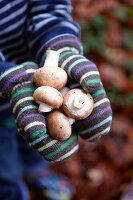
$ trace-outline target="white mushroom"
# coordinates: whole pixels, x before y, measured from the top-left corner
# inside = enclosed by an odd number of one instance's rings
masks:
[[[93,109],[93,106],[94,104],[92,96],[89,94],[84,92],[83,90],[79,89],[73,89],[69,91],[65,94],[63,102],[63,109],[66,115],[77,120],[81,120],[84,119],[90,115]]]
[[[38,87],[35,91],[33,95],[34,99],[39,105],[39,112],[49,112],[53,109],[57,109],[60,108],[63,102],[63,98],[60,92],[54,88],[53,88],[49,86],[40,86],[42,87]]]
[[[48,132],[49,132],[51,136],[55,139],[63,141],[68,139],[71,135],[72,131],[71,129],[72,129],[68,119],[64,114],[59,111],[51,111],[53,112],[49,113],[46,119]]]
[[[59,55],[60,55],[59,52],[52,50],[47,50],[46,53],[46,59],[43,67],[36,70],[36,72],[34,74],[34,81],[37,87],[38,86],[50,86],[55,88],[59,90],[65,86],[67,81],[67,74],[63,69],[58,67]]]

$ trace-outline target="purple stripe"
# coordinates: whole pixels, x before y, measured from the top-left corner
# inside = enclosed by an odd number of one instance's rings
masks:
[[[100,112],[97,114],[98,113],[94,114],[90,115],[90,116],[81,122],[80,121],[78,122],[77,120],[76,124],[76,128],[80,128],[82,123],[82,127],[83,126],[93,121],[94,120],[95,120],[100,117],[102,117],[100,116],[104,114],[108,111],[111,111],[110,105],[109,107],[107,107],[101,110],[101,112]]]
[[[5,91],[9,88],[7,87],[11,87],[9,86],[18,79],[19,79],[24,76],[25,72],[20,72],[22,73],[18,72],[18,74],[15,74],[15,76],[13,78],[9,79],[7,83],[3,86],[2,91],[3,93],[5,89]]]
[[[32,117],[38,116],[39,118],[40,114],[30,114],[25,116],[21,119],[23,120],[20,120],[20,125],[26,121],[24,120],[26,120]]]
[[[69,38],[67,39],[62,39],[58,38],[60,39],[56,42],[55,43],[53,39],[53,45],[49,47],[53,47],[60,44],[64,42],[72,42],[75,41],[73,42],[79,46],[81,46],[81,43],[77,40],[73,38],[74,39]],[[41,51],[43,51],[45,47],[46,44],[44,44],[38,51],[36,55],[36,59],[37,61],[40,53],[41,55]],[[51,42],[51,41],[50,40],[50,42]],[[68,46],[68,45],[67,44],[67,46]]]
[[[93,64],[94,63],[90,63],[82,65],[82,62],[79,67],[77,66],[73,71],[74,76],[78,76],[76,75],[80,74],[80,78],[83,74],[82,73],[81,75],[82,71],[87,70],[87,72],[92,71],[92,70],[97,71],[94,64],[94,67]],[[94,68],[94,69],[93,70],[93,68]]]
[[[66,42],[70,42],[71,44],[71,42],[77,44],[77,45],[81,45],[81,44],[78,40],[72,39],[68,39],[70,38],[66,39],[61,39],[56,42],[52,43],[54,44],[49,47],[56,47],[54,46],[59,45],[63,43],[64,44]],[[68,44],[69,44],[70,43],[68,43]]]

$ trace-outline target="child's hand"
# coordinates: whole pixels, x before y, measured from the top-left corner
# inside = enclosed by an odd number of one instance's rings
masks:
[[[4,73],[0,75],[0,95],[5,98],[9,99],[11,104],[12,109],[16,122],[18,130],[27,142],[36,150],[47,160],[54,162],[57,162],[68,158],[74,154],[78,149],[78,139],[77,141],[78,135],[74,134],[66,141],[58,141],[53,139],[46,131],[46,125],[44,116],[38,112],[38,107],[33,98],[33,93],[35,89],[33,82],[33,74],[38,67],[35,63],[31,62],[26,62],[20,65],[16,66],[12,64],[1,61],[0,66],[6,69]]]
[[[111,108],[110,103],[107,97],[104,89],[100,79],[98,70],[94,63],[93,63],[80,54],[82,54],[82,45],[80,41],[76,36],[69,34],[62,34],[48,41],[38,52],[36,58],[38,63],[42,64],[44,60],[44,52],[48,49],[52,49],[60,52],[60,57],[59,66],[64,69],[67,73],[70,79],[69,79],[68,83],[70,86],[71,79],[77,82],[75,85],[79,84],[85,91],[90,93],[93,96],[94,100],[94,107],[93,111],[89,117],[81,121],[76,122],[74,125],[75,128],[82,138],[88,140],[88,141],[92,141],[108,133],[110,129],[112,118],[112,112]],[[74,85],[73,88],[75,87]]]
[[[112,119],[112,113],[109,100],[106,95],[105,91],[101,82],[98,70],[95,64],[90,61],[83,56],[72,52],[73,51],[65,51],[61,53],[60,58],[60,67],[64,69],[67,73],[70,79],[68,82],[70,88],[73,87],[75,82],[76,81],[84,90],[92,95],[94,100],[94,107],[93,111],[91,115],[85,119],[81,121],[77,121],[74,125],[75,128],[82,138],[89,141],[92,141],[108,133],[109,132]],[[73,79],[73,86],[71,84],[71,79]]]

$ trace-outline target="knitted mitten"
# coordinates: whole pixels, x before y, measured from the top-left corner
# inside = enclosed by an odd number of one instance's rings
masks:
[[[44,116],[38,112],[38,108],[33,98],[33,93],[35,89],[33,85],[33,74],[38,67],[35,63],[31,62],[26,62],[18,66],[14,66],[14,64],[8,63],[1,61],[0,64],[0,69],[3,69],[3,73],[0,76],[0,96],[1,96],[10,100],[12,111],[14,115],[18,129],[21,134],[25,140],[47,160],[54,162],[57,162],[68,158],[72,155],[78,150],[78,146],[77,135],[73,134],[67,141],[58,141],[52,138],[46,131],[46,125]]]
[[[88,141],[92,141],[102,136],[103,135],[108,133],[110,129],[112,118],[112,111],[110,105],[110,103],[106,95],[105,91],[101,82],[98,70],[95,64],[81,55],[82,53],[82,46],[78,38],[72,35],[65,34],[60,36],[59,36],[47,42],[40,50],[37,55],[37,62],[42,63],[44,59],[43,53],[48,49],[59,50],[60,54],[59,66],[65,70],[70,78],[68,82],[70,88],[74,88],[79,82],[79,86],[81,86],[85,91],[90,93],[92,96],[94,100],[94,107],[93,111],[90,116],[85,119],[81,121],[76,121],[78,122],[74,123],[74,127],[78,133],[79,133],[82,138]],[[73,81],[73,85],[69,84]],[[43,58],[42,60],[40,59]]]

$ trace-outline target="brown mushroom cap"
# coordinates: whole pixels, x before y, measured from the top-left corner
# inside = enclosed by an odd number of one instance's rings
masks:
[[[56,67],[51,67],[45,66],[47,67],[43,67],[38,69],[37,70],[34,74],[34,81],[35,85],[39,87],[40,86],[50,86],[55,88],[59,90],[59,89],[63,88],[66,84],[67,80],[67,74],[62,68]]]
[[[82,120],[88,117],[91,113],[93,109],[94,103],[93,99],[91,95],[87,93],[87,95],[83,90],[79,89],[73,89],[69,91],[68,91],[66,95],[64,96],[63,105],[63,109],[66,115],[77,120]]]
[[[37,103],[39,102],[40,104],[40,102],[48,105],[55,109],[59,108],[62,104],[63,102],[63,98],[60,92],[54,88],[53,88],[49,86],[40,86],[42,87],[38,87],[35,91],[33,95],[34,99]]]
[[[55,139],[63,141],[67,139],[71,136],[71,126],[67,117],[62,113],[58,111],[51,111],[53,112],[49,113],[46,119],[48,132],[49,132],[51,136]]]

